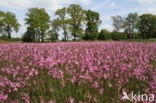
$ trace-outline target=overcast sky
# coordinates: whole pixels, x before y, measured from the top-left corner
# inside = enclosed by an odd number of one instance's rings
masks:
[[[24,23],[25,13],[27,12],[28,8],[35,7],[45,8],[51,17],[51,19],[55,18],[54,15],[55,10],[62,7],[67,6],[74,3],[75,4],[80,4],[83,8],[84,9],[90,9],[99,12],[101,16],[102,23],[100,27],[100,29],[102,28],[110,30],[110,31],[113,30],[111,16],[120,15],[124,17],[129,13],[132,12],[138,12],[139,14],[148,13],[156,14],[156,0],[0,0],[0,10],[5,11],[10,11],[16,14],[17,18],[22,26],[21,27],[18,33],[13,33],[12,35],[15,37],[19,37],[26,31],[26,27]]]

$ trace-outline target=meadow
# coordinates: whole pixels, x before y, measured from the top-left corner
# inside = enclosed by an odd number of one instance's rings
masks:
[[[156,94],[156,43],[150,43],[128,42],[115,42],[71,42],[49,43],[12,43],[0,44],[0,103],[136,103],[128,100],[122,100],[123,92],[124,91],[128,93],[132,91],[136,93]],[[139,103],[149,103],[151,102],[140,102],[136,102]]]

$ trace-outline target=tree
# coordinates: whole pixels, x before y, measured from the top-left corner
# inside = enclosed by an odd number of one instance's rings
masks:
[[[37,31],[33,31],[36,29],[31,29],[27,28],[27,31],[23,34],[22,39],[23,42],[35,42],[35,32]]]
[[[123,32],[113,32],[109,35],[111,35],[111,39],[114,40],[122,40],[127,39],[126,36],[127,35]]]
[[[71,4],[67,9],[67,11],[69,15],[69,26],[70,24],[69,28],[73,37],[74,37],[74,41],[75,41],[77,37],[80,37],[83,31],[82,27],[82,23],[84,22],[85,17],[84,13],[85,15],[84,11],[80,5],[75,4]]]
[[[55,12],[55,16],[56,14],[58,16],[57,20],[59,24],[60,22],[60,27],[62,28],[64,36],[64,39],[65,41],[68,40],[68,29],[67,31],[68,27],[69,23],[68,24],[69,20],[67,18],[67,9],[68,8],[64,7],[60,9],[59,9]]]
[[[123,27],[124,20],[123,19],[121,16],[117,15],[118,16],[112,16],[113,24],[115,33],[116,32],[120,32],[120,31]]]
[[[99,34],[98,39],[99,40],[107,40],[111,38],[110,33],[108,30],[104,29],[103,28]]]
[[[0,33],[2,33],[2,35],[7,35],[9,40],[10,38],[11,40],[11,34],[13,31],[18,32],[20,25],[18,22],[18,21],[14,13],[10,12],[6,12],[6,13],[1,11],[0,14]]]
[[[85,35],[84,39],[87,40],[96,40],[98,36],[98,28],[101,22],[99,13],[94,11],[88,10],[84,13],[86,14],[86,18],[87,26],[86,24],[87,27],[85,31]]]
[[[57,19],[56,19],[52,21],[51,24],[52,30],[54,33],[59,35],[58,32],[59,34],[60,26],[60,21]]]
[[[58,39],[58,34],[54,33],[54,31],[53,30],[49,30],[47,33],[50,38],[51,41],[54,42],[52,41],[57,41]]]
[[[51,29],[50,34],[53,34],[51,36],[53,35],[53,38],[54,36],[57,41],[58,39],[60,29],[60,25],[61,23],[60,22],[62,21],[58,20],[58,18],[54,20],[51,22],[52,31]],[[52,33],[52,32],[53,32],[54,33]]]
[[[151,37],[156,37],[156,15],[148,14],[144,14],[140,16],[139,26],[139,30],[141,33],[142,37],[147,39]]]
[[[59,33],[60,27],[60,22],[62,21],[58,20],[58,18],[54,20],[52,20],[51,24],[52,30],[49,30],[47,34],[50,36],[51,41],[55,41],[58,40]]]
[[[30,8],[28,11],[28,13],[26,13],[26,19],[25,17],[26,25],[28,25],[27,30],[29,27],[29,30],[31,30],[35,32],[34,37],[35,37],[35,41],[38,39],[42,41],[43,43],[44,41],[44,36],[46,35],[46,31],[49,29],[50,21],[50,17],[46,11],[44,10],[46,9],[40,8]]]
[[[123,27],[125,28],[125,33],[129,35],[126,37],[133,39],[131,38],[135,38],[135,33],[137,33],[138,29],[137,25],[139,21],[139,17],[137,13],[129,13],[128,17],[126,19],[125,17],[125,22]]]
[[[4,28],[5,22],[4,24],[5,13],[2,11],[0,11],[0,34],[4,35],[3,34],[4,32]]]

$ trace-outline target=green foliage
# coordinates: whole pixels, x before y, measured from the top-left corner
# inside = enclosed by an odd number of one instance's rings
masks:
[[[107,40],[111,39],[111,36],[109,31],[105,29],[102,29],[100,33],[99,32],[98,40]]]
[[[129,13],[128,17],[125,18],[124,27],[122,27],[126,30],[124,30],[127,35],[127,38],[132,38],[130,39],[135,38],[136,38],[135,35],[137,33],[138,29],[137,25],[138,27],[139,17],[137,13]]]
[[[146,38],[146,39],[151,37],[153,37],[151,38],[156,37],[156,15],[148,14],[144,14],[140,16],[139,29],[139,30],[141,33],[142,38]]]
[[[156,42],[156,38],[152,38],[148,39],[127,39],[123,41],[130,42],[142,42],[147,43]]]
[[[111,35],[111,39],[114,40],[122,40],[126,39],[126,34],[122,32],[112,32]]]
[[[127,38],[130,39],[144,38],[145,39],[152,38],[156,38],[156,15],[148,14],[144,14],[139,17],[137,13],[129,13],[127,17],[124,19],[120,16],[119,15],[112,17],[114,29],[115,32],[118,32],[122,30],[123,31],[127,34]],[[114,37],[117,38],[119,37]]]
[[[35,42],[35,33],[34,29],[30,29],[32,30],[28,29],[23,35],[22,37],[22,41],[25,42]]]
[[[21,42],[22,41],[21,38],[17,37],[13,37],[10,39],[9,40],[7,36],[2,36],[4,35],[0,36],[0,44],[1,42],[8,43],[12,43]]]
[[[69,20],[67,18],[67,9],[68,8],[64,7],[60,9],[58,9],[55,13],[56,16],[57,14],[58,18],[56,20],[58,21],[58,25],[59,24],[61,29],[63,30],[64,38],[65,41],[68,40],[68,32],[69,26],[68,28],[69,24]]]
[[[27,30],[29,29],[30,30],[34,31],[35,34],[34,35],[37,35],[39,39],[41,39],[43,43],[44,41],[44,37],[46,33],[47,30],[49,29],[50,17],[47,12],[46,12],[44,8],[30,8],[28,11],[28,13],[26,13],[26,19],[25,17],[26,25],[28,25]],[[35,37],[37,36],[33,36]],[[33,38],[35,39],[37,38]]]
[[[124,20],[121,16],[117,15],[118,16],[112,16],[113,23],[114,29],[115,32],[119,32],[123,27]]]
[[[18,41],[16,42],[21,42],[21,38],[19,37],[12,37],[11,41],[16,41],[14,42]]]
[[[47,33],[50,38],[51,41],[54,42],[52,41],[57,41],[58,39],[58,34],[51,30],[50,29]]]
[[[86,14],[86,19],[87,25],[86,23],[87,29],[86,27],[84,39],[87,40],[96,40],[98,37],[98,28],[101,22],[99,13],[94,11],[88,10],[84,13]]]
[[[71,33],[74,38],[74,42],[76,39],[76,38],[82,36],[78,34],[84,34],[82,33],[83,31],[82,25],[85,19],[85,17],[84,13],[85,15],[84,11],[80,5],[75,4],[71,4],[67,9],[67,13],[69,14],[69,29]]]
[[[2,35],[1,37],[0,35],[0,40],[8,40],[8,37],[6,35]]]
[[[0,11],[0,34],[3,34],[4,30],[4,21],[5,13],[2,11]]]
[[[57,19],[53,20],[52,20],[51,24],[52,30],[52,32],[55,34],[60,35],[58,34],[60,29],[60,26],[61,22],[60,24],[61,21]],[[51,34],[51,33],[50,32],[50,34]]]
[[[14,13],[10,12],[4,12],[0,11],[0,34],[4,35],[2,36],[7,36],[9,40],[10,38],[11,40],[11,34],[13,31],[18,32],[20,25],[18,22],[18,21]]]

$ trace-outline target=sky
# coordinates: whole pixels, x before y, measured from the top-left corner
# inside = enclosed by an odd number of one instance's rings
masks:
[[[12,34],[13,37],[21,37],[24,32],[26,31],[26,27],[24,19],[25,17],[26,12],[28,12],[28,9],[34,7],[45,8],[48,13],[51,17],[52,20],[53,18],[54,20],[55,16],[54,14],[56,10],[60,8],[69,6],[71,4],[79,4],[83,7],[82,8],[87,10],[88,9],[99,12],[100,14],[100,19],[102,20],[102,24],[100,25],[100,29],[107,29],[111,31],[113,30],[111,16],[121,15],[121,16],[125,17],[130,13],[138,12],[139,16],[140,15],[144,13],[149,13],[156,14],[156,0],[0,0],[0,10],[3,11],[9,11],[15,13],[19,22],[21,25],[19,32],[15,33],[14,31]]]

